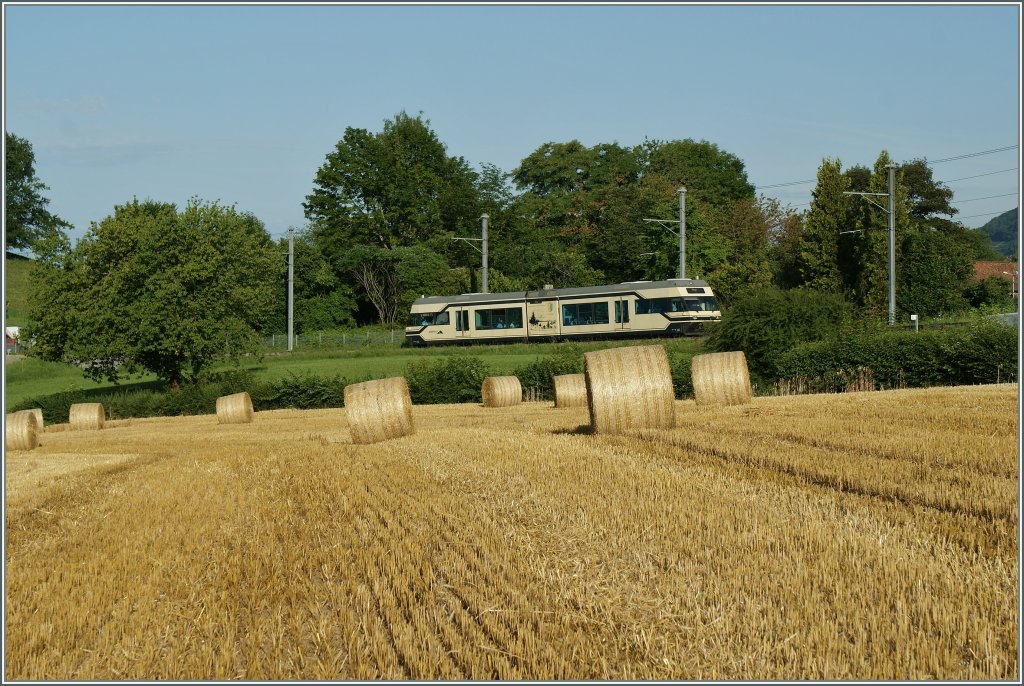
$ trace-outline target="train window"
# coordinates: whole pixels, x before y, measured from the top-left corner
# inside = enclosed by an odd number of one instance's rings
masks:
[[[522,308],[501,308],[499,309],[479,309],[475,311],[475,329],[480,330],[503,329],[513,329],[522,328]]]
[[[687,292],[687,293],[694,294],[701,294],[705,292],[703,288],[691,287],[686,288]]]
[[[456,313],[456,331],[469,331],[468,312],[469,311],[463,310]]]
[[[421,313],[411,314],[408,321],[408,326],[413,327],[418,327],[436,325],[445,325],[449,324],[449,315],[447,311],[437,313]]]
[[[562,308],[563,326],[582,326],[609,323],[609,302],[597,302],[595,303],[563,304]]]

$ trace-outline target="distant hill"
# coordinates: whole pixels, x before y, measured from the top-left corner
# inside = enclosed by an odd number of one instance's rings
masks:
[[[4,296],[5,326],[24,326],[27,322],[25,318],[29,283],[29,274],[32,264],[32,259],[8,252],[5,259],[5,289]]]
[[[1019,209],[1015,208],[995,217],[978,229],[989,235],[996,251],[1007,257],[1016,257],[1018,246]]]

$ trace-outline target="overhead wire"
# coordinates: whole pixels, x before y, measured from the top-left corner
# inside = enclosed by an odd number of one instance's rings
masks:
[[[949,201],[953,204],[963,203],[989,199],[1005,197],[1012,196],[1016,196],[1018,193],[1014,192],[1000,195],[987,196],[979,198],[975,198],[962,200],[957,200]]]
[[[1018,167],[1007,169],[984,173],[971,176],[954,179],[936,181],[936,183],[948,183],[981,177],[1018,170]]]
[[[992,154],[1016,149],[1019,147],[1017,144],[993,149],[975,152],[957,156],[933,160],[923,159],[929,164],[935,164]],[[759,186],[758,189],[761,190],[799,185],[811,183],[815,183],[816,179],[795,181]],[[1016,170],[1016,168],[987,173],[955,180],[963,180],[969,178],[976,178],[982,176]]]

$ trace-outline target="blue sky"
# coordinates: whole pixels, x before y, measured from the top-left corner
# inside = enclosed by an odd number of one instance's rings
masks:
[[[4,8],[4,128],[33,143],[37,174],[49,187],[50,209],[74,224],[75,238],[133,196],[183,204],[192,196],[233,204],[260,217],[274,235],[305,224],[301,203],[312,188],[314,174],[349,126],[376,131],[399,111],[423,112],[451,154],[510,170],[537,147],[551,141],[640,143],[645,139],[707,139],[743,160],[756,187],[813,179],[824,156],[870,166],[884,148],[898,161],[925,157],[933,160],[1019,145],[1020,14],[1018,4],[943,6],[348,6],[30,6],[6,4]],[[966,225],[975,226],[1018,204],[1020,149],[934,164],[936,178],[950,181]],[[813,183],[762,191],[802,209]]]

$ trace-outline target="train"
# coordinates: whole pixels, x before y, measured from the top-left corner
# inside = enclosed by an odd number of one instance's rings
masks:
[[[721,320],[721,314],[713,291],[704,280],[669,279],[658,281],[639,281],[589,287],[555,289],[549,284],[538,290],[497,293],[476,293],[448,296],[420,297],[412,303],[405,331],[406,345],[413,346],[448,344],[481,344],[538,341],[589,340],[615,338],[698,335],[706,323]]]

